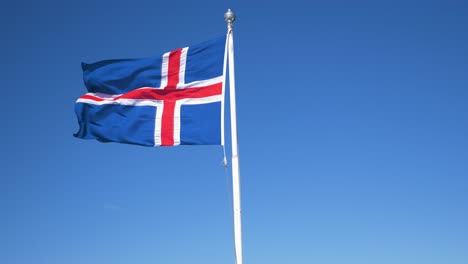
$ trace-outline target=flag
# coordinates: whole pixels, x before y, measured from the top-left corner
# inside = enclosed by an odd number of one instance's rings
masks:
[[[139,59],[129,59],[107,60],[90,64],[82,63],[83,75],[84,82],[88,92],[76,101],[75,110],[79,125],[79,131],[73,135],[78,138],[87,139],[94,139],[104,142],[114,142],[150,146],[196,145],[204,144],[209,145],[221,145],[221,127],[224,74],[223,67],[226,41],[224,36],[203,43],[167,52],[162,55]]]

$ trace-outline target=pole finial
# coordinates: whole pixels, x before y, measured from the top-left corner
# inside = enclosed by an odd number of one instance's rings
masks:
[[[235,14],[230,10],[232,9],[228,9],[224,16],[225,21],[229,24],[228,25],[232,26],[233,21],[234,22],[236,18]]]

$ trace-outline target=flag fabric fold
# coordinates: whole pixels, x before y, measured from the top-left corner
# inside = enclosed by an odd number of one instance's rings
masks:
[[[94,139],[104,142],[114,142],[150,146],[199,145],[221,145],[221,105],[224,99],[222,90],[224,78],[223,73],[223,66],[225,51],[225,37],[220,37],[203,43],[167,52],[162,55],[139,59],[107,60],[90,64],[82,63],[83,79],[88,92],[76,100],[75,109],[79,125],[79,130],[74,137],[85,139]]]

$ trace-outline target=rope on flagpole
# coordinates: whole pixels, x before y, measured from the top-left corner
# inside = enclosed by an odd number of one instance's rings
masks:
[[[227,65],[228,49],[228,45],[229,31],[226,36],[225,47],[224,57],[223,68],[223,75],[224,79],[222,83],[222,93],[221,114],[221,143],[223,150],[223,165],[227,170],[228,165],[226,153],[225,140],[225,130],[224,132],[225,126],[225,93],[226,73]]]

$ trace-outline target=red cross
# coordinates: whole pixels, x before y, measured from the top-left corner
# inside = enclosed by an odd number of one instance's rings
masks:
[[[161,146],[174,146],[174,114],[177,100],[202,98],[222,94],[222,83],[217,83],[212,85],[186,88],[184,89],[177,89],[177,85],[179,84],[179,75],[181,67],[181,57],[183,48],[169,52],[167,75],[167,83],[165,87],[156,88],[148,87],[143,87],[119,96],[110,98],[105,98],[92,94],[86,94],[79,98],[102,102],[103,101],[116,102],[120,99],[149,100],[157,100],[163,102],[163,107],[161,127]],[[162,76],[164,79],[166,76]]]

